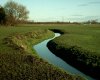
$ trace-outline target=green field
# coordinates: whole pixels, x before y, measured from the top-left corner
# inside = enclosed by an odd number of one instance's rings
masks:
[[[53,32],[47,30],[50,29],[59,29],[64,32],[64,33],[65,34],[60,37],[55,39],[54,41],[61,46],[65,47],[66,49],[68,46],[72,46],[74,45],[80,47],[85,50],[90,51],[89,55],[90,54],[94,54],[92,55],[100,56],[100,36],[99,38],[100,32],[100,25],[90,25],[76,24],[78,25],[72,24],[68,24],[70,25],[64,24],[34,24],[21,25],[21,24],[14,27],[5,27],[1,26],[0,29],[0,80],[12,80],[34,80],[36,79],[41,80],[67,80],[65,79],[72,80],[79,80],[83,78],[78,77],[75,75],[71,75],[51,65],[45,61],[40,58],[32,48],[32,46],[43,40],[54,36]],[[92,53],[90,52],[94,52]],[[95,55],[94,53],[95,52]]]
[[[99,79],[100,67],[100,36],[99,38],[100,32],[100,25],[76,25],[72,26],[66,26],[65,30],[64,28],[58,30],[63,33],[61,37],[56,38],[48,43],[48,48],[56,55],[60,57],[68,63],[72,65],[78,69],[84,72],[84,73],[89,75],[97,79]]]
[[[57,39],[55,39],[56,42],[67,47],[68,45],[72,46],[76,46],[75,45],[79,47],[81,47],[86,50],[88,50],[92,52],[96,52],[95,56],[96,55],[99,55],[100,57],[100,36],[99,38],[100,34],[100,25],[96,26],[92,25],[94,26],[90,26],[90,24],[88,28],[88,26],[79,26],[71,27],[67,27],[63,29],[62,28],[62,32],[64,32],[64,35],[63,35]],[[65,44],[66,42],[66,46]]]
[[[69,74],[68,72],[64,72],[64,71],[57,68],[40,58],[32,48],[32,46],[43,40],[54,36],[53,32],[52,32],[46,29],[51,27],[44,27],[40,25],[39,26],[33,25],[22,25],[24,26],[20,25],[22,26],[12,27],[0,27],[0,80],[64,80],[68,79],[69,80],[73,80],[82,79],[81,77],[74,75]]]

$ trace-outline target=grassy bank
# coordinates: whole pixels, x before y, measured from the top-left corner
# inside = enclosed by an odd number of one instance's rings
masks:
[[[61,70],[53,66],[42,59],[40,58],[39,57],[36,53],[32,48],[32,46],[43,40],[53,36],[53,33],[51,31],[45,30],[40,30],[39,28],[35,27],[6,27],[2,28],[1,26],[0,31],[0,80],[82,80],[82,78],[78,76],[69,74],[68,73]]]
[[[74,66],[80,70],[81,70],[85,73],[91,76],[97,78],[95,79],[99,79],[100,69],[100,44],[99,46],[100,42],[100,36],[99,38],[100,32],[100,27],[95,25],[94,25],[96,27],[93,27],[93,26],[92,24],[90,28],[89,26],[84,27],[80,26],[79,28],[79,26],[75,27],[68,27],[65,29],[63,29],[59,32],[63,32],[63,35],[60,37],[56,38],[48,43],[48,48],[55,54],[63,59],[70,64]]]

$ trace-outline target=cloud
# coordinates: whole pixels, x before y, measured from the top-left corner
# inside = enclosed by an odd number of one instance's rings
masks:
[[[85,18],[96,19],[98,19],[100,16],[99,15],[95,16],[96,15],[92,16],[85,16]]]
[[[80,7],[87,6],[89,5],[87,4],[79,4],[78,6]]]
[[[100,4],[100,1],[96,1],[94,2],[88,2],[91,4]]]
[[[100,4],[100,1],[93,1],[95,2],[90,2],[82,4],[80,4],[77,6],[83,7],[87,6]]]
[[[97,16],[89,16],[77,17],[69,17],[65,18],[68,20],[66,21],[76,22],[74,21],[78,22],[76,21],[81,22],[82,22],[90,20],[98,20],[96,21],[100,22],[100,16],[99,15]]]
[[[79,14],[75,14],[70,16],[78,17],[82,17],[84,16]]]

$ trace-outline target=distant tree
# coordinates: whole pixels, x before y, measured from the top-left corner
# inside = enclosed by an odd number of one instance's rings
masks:
[[[22,21],[25,20],[23,21],[27,20],[28,16],[28,12],[29,13],[25,6],[24,6],[13,1],[10,1],[6,3],[4,7],[5,8],[5,12],[7,16],[7,22],[11,24],[12,25],[13,25],[18,22],[22,20]]]
[[[98,22],[98,20],[96,18],[95,20],[91,20],[91,24],[97,24]]]
[[[83,23],[88,24],[98,24],[98,20],[96,19],[94,20],[89,20]]]
[[[4,8],[0,6],[0,24],[4,24],[5,22],[5,18],[6,16]]]

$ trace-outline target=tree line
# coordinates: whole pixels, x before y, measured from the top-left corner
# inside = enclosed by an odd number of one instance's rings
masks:
[[[4,6],[0,6],[0,24],[7,25],[12,25],[12,26],[18,23],[20,23],[25,22],[28,18],[28,14],[29,12],[26,8],[26,7],[13,1],[11,1],[7,2]]]

